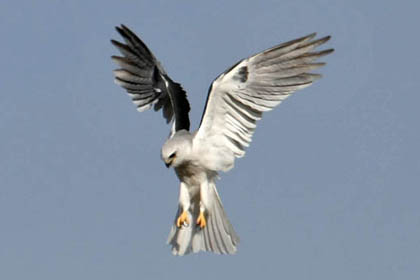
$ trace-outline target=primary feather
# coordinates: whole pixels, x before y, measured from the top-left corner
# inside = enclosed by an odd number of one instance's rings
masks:
[[[200,127],[195,138],[196,145],[218,146],[222,143],[233,156],[230,163],[226,162],[226,166],[232,167],[234,157],[242,157],[245,153],[245,148],[249,146],[256,127],[256,122],[261,119],[263,112],[271,110],[297,90],[310,86],[312,82],[321,77],[319,74],[314,74],[309,72],[324,65],[324,63],[313,63],[316,59],[333,51],[332,48],[321,52],[313,52],[314,48],[330,40],[329,36],[316,40],[312,40],[316,34],[314,33],[309,35],[274,47],[243,60],[216,78],[210,87],[206,109],[203,115]]]
[[[173,81],[166,73],[162,66],[143,42],[129,29],[125,25],[115,28],[123,38],[126,44],[111,39],[112,44],[122,53],[123,57],[117,56],[112,56],[112,59],[122,68],[114,70],[115,82],[126,89],[133,101],[139,111],[143,111],[149,109],[153,106],[156,111],[162,109],[163,115],[167,122],[174,120],[173,133],[182,129],[189,130],[190,126],[189,116],[190,106],[185,93],[180,84]]]

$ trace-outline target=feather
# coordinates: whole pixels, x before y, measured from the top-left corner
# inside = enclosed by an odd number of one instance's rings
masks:
[[[318,47],[329,40],[330,36],[314,40],[316,33],[281,44],[243,60],[238,62],[216,78],[210,87],[205,108],[199,128],[194,138],[195,145],[209,148],[220,149],[222,143],[230,153],[236,157],[244,156],[244,148],[249,146],[256,126],[256,121],[261,119],[263,112],[272,110],[293,93],[308,86],[321,77],[322,75],[310,72],[326,64],[322,62],[313,62],[317,59],[332,52],[334,50],[313,51]],[[223,166],[233,166],[233,157],[225,157],[231,158],[232,162],[223,162]]]
[[[111,39],[111,43],[122,53],[123,57],[117,56],[112,56],[112,60],[122,68],[114,70],[115,82],[122,87],[126,89],[128,93],[135,95],[132,99],[138,110],[143,111],[154,107],[155,111],[163,109],[163,116],[168,123],[174,120],[174,131],[184,130],[189,130],[190,126],[189,115],[190,108],[185,91],[182,88],[180,84],[175,82],[168,76],[163,68],[148,48],[130,29],[123,25],[115,28],[125,41],[125,44]]]

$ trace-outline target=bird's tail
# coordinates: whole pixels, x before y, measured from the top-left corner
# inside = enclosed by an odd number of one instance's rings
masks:
[[[207,225],[202,229],[195,223],[199,215],[200,206],[198,194],[191,202],[191,207],[188,216],[189,224],[178,228],[176,225],[176,220],[181,213],[180,206],[178,209],[175,219],[174,225],[173,225],[168,238],[168,242],[172,247],[172,253],[175,255],[182,255],[192,253],[196,253],[200,251],[208,251],[220,254],[233,254],[236,252],[239,239],[227,217],[221,201],[214,183],[210,183],[209,199],[212,203],[207,210]]]

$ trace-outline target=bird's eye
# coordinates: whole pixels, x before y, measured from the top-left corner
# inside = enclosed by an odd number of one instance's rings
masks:
[[[169,159],[171,159],[175,157],[176,153],[172,153],[169,157]]]

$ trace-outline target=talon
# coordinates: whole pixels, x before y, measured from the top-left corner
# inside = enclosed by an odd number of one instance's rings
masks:
[[[200,211],[199,217],[198,218],[196,222],[198,226],[199,224],[200,228],[204,228],[206,225],[206,220],[203,212]]]
[[[181,227],[181,226],[185,224],[183,223],[189,224],[188,215],[187,216],[187,211],[183,211],[179,217],[178,218],[176,223],[177,227]]]

